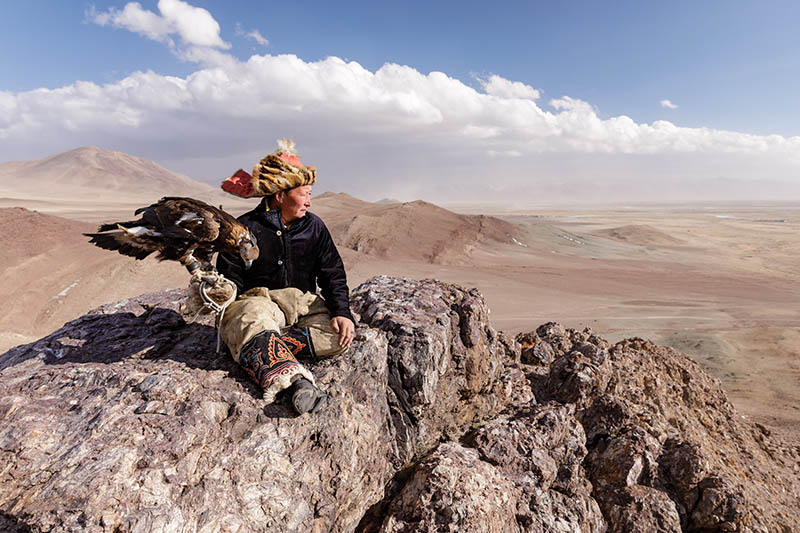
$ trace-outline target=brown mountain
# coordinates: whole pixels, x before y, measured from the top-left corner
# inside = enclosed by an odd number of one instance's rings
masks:
[[[466,260],[477,247],[482,245],[511,244],[519,237],[519,229],[512,224],[490,216],[459,214],[423,201],[400,203],[376,203],[364,202],[346,194],[326,194],[314,199],[312,210],[324,219],[339,246],[381,258],[411,260],[440,264],[458,264]]]
[[[177,195],[192,191],[208,192],[215,190],[210,185],[198,182],[186,176],[172,172],[154,162],[120,152],[93,147],[82,147],[70,151],[31,161],[11,162],[0,165],[0,186],[9,191],[20,190],[47,195],[88,191],[110,191],[152,197],[153,193]]]
[[[113,208],[126,212],[130,209],[122,206],[147,205],[163,196],[189,196],[217,205],[224,203],[229,209],[241,211],[244,205],[242,201],[210,185],[171,171],[152,161],[120,152],[94,147],[83,147],[37,160],[9,162],[0,165],[0,195],[3,207],[22,206],[56,214],[65,214],[71,218],[96,221],[98,216],[79,217],[82,210],[93,214],[97,209],[108,211]],[[56,202],[61,205],[49,206],[46,202]]]

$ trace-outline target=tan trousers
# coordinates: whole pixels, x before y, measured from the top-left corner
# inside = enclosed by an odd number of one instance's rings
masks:
[[[258,334],[265,331],[275,331],[283,334],[293,325],[307,327],[317,357],[339,355],[346,350],[338,344],[338,334],[330,326],[331,318],[323,300],[317,295],[294,288],[271,290],[264,288],[254,288],[244,293],[225,310],[219,327],[221,337],[228,347],[234,359],[239,362],[242,347]],[[299,363],[275,380],[264,392],[264,399],[271,403],[277,393],[291,385],[296,375],[301,374],[315,384],[314,376]]]

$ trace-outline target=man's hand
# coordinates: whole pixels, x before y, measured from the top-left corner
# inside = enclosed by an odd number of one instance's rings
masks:
[[[340,335],[338,340],[340,347],[349,347],[354,337],[354,330],[355,328],[353,323],[349,318],[341,316],[336,316],[331,319],[331,328]]]

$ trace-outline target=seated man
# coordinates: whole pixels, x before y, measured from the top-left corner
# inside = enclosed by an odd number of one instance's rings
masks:
[[[246,269],[241,258],[234,254],[219,254],[217,270],[236,285],[240,296],[225,311],[219,326],[221,335],[234,358],[262,388],[265,400],[272,402],[278,392],[289,387],[294,407],[299,414],[315,410],[326,396],[316,387],[314,376],[296,359],[338,355],[350,345],[354,336],[354,323],[349,306],[349,292],[342,260],[328,230],[320,218],[310,212],[312,186],[316,177],[316,168],[303,165],[294,152],[294,143],[282,139],[277,152],[266,156],[255,168],[252,176],[241,170],[222,184],[224,190],[243,197],[264,196],[259,206],[239,218],[256,236],[260,254],[250,269]]]

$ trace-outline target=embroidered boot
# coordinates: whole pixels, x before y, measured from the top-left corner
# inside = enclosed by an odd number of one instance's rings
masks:
[[[239,362],[244,369],[263,390],[263,397],[269,402],[273,401],[277,393],[290,386],[293,377],[298,374],[302,374],[303,370],[291,350],[282,339],[279,332],[267,330],[258,334],[245,344],[241,351]]]
[[[308,326],[294,325],[283,331],[281,338],[290,349],[295,357],[303,359],[314,358],[316,354]]]

